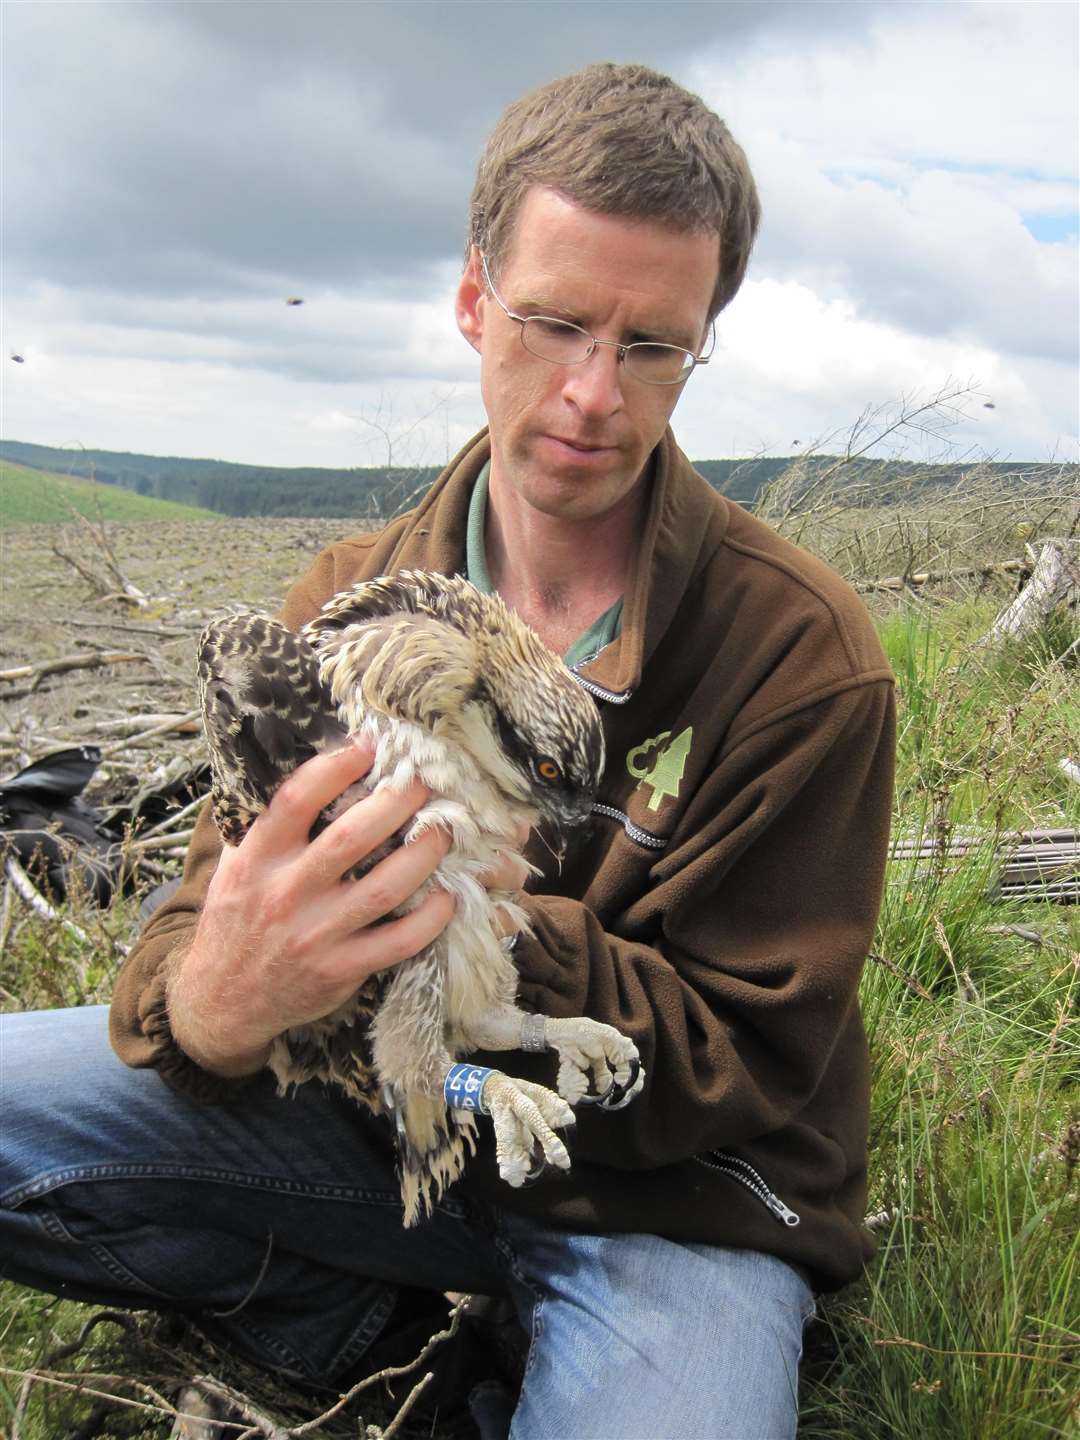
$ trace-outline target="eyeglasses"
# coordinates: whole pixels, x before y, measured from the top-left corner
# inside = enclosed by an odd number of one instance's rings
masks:
[[[618,360],[635,379],[654,385],[675,385],[684,382],[697,366],[709,363],[715,344],[715,326],[708,353],[701,356],[681,347],[659,342],[636,342],[629,344],[598,339],[576,324],[549,316],[522,316],[510,310],[498,293],[491,278],[486,255],[481,252],[483,275],[493,297],[508,318],[519,324],[522,344],[528,352],[553,364],[572,365],[586,362],[599,345],[616,348]]]

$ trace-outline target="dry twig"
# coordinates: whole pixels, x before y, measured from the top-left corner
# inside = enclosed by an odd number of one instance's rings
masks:
[[[114,664],[143,661],[150,664],[150,657],[141,652],[94,651],[41,662],[0,670],[0,681],[12,681],[31,677],[32,682],[28,693],[33,691],[45,676],[81,669],[94,669]]]

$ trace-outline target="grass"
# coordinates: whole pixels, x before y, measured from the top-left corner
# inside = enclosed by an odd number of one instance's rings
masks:
[[[69,524],[74,510],[88,518],[120,522],[222,519],[211,511],[141,495],[117,486],[104,485],[91,480],[40,471],[5,461],[0,461],[0,528],[32,524]]]
[[[941,837],[976,829],[990,838],[961,857],[893,860],[862,1000],[874,1067],[869,1208],[880,1238],[879,1252],[858,1284],[824,1302],[808,1336],[799,1440],[1027,1440],[1080,1435],[1080,1231],[1080,907],[994,902],[995,836],[1015,828],[1080,826],[1080,790],[1057,767],[1080,733],[1080,669],[1066,652],[1077,630],[1074,617],[1054,618],[1036,640],[991,651],[979,643],[1003,597],[999,594],[938,604],[910,602],[881,614],[879,631],[898,678],[899,732],[895,833]],[[132,918],[118,907],[107,916],[76,916],[95,938],[91,954],[44,921],[24,920],[0,967],[9,1004],[74,1004],[105,998],[112,982],[114,945]],[[88,1312],[9,1286],[0,1302],[0,1363],[24,1371],[76,1330]],[[22,1417],[22,1440],[43,1440],[76,1432],[91,1403],[35,1384]],[[145,1377],[155,1366],[104,1338],[76,1362]],[[113,1433],[164,1437],[168,1428],[132,1411]],[[19,1380],[0,1374],[0,1429],[9,1423],[19,1398]]]
[[[1080,920],[1075,909],[1036,902],[1001,906],[990,899],[996,860],[989,842],[959,859],[893,861],[862,999],[874,1067],[869,1211],[878,1217],[881,1249],[861,1283],[826,1303],[811,1336],[800,1436],[871,1440],[1015,1440],[1080,1434],[1080,1229]],[[900,707],[896,831],[942,835],[956,828],[1006,829],[1080,825],[1077,791],[1055,765],[1079,732],[1077,669],[1053,661],[1069,643],[1055,625],[1035,642],[990,654],[978,644],[994,606],[959,603],[943,610],[905,609],[881,624],[882,637],[898,676]],[[1013,923],[1039,934],[1039,945],[1002,930]]]

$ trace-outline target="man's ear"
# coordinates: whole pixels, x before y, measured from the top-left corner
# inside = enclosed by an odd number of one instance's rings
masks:
[[[479,351],[483,332],[483,312],[486,290],[482,275],[479,247],[473,245],[455,297],[455,312],[459,330],[472,347]]]

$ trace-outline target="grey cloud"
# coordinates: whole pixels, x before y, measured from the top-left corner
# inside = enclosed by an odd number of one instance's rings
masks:
[[[786,3],[644,5],[625,0],[533,4],[405,3],[365,4],[48,4],[7,6],[3,144],[9,285],[31,276],[67,286],[104,285],[119,291],[219,296],[262,290],[267,284],[405,285],[460,246],[472,169],[485,133],[504,104],[531,85],[597,58],[638,59],[675,72],[708,45],[739,49],[760,33],[863,25],[878,6]]]

